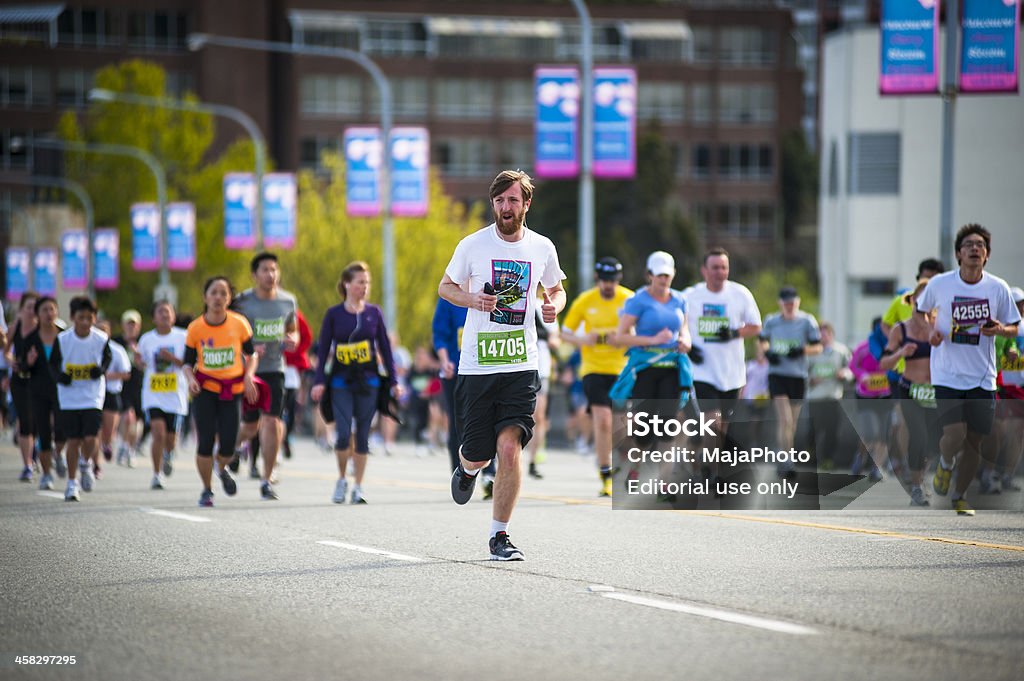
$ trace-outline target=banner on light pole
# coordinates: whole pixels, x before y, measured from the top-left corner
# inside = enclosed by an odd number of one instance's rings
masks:
[[[936,94],[939,90],[938,56],[939,52],[939,0],[883,0],[881,22],[881,46],[879,86],[881,95],[924,94]]]
[[[156,203],[136,203],[131,206],[130,213],[132,228],[132,266],[135,271],[155,271],[161,268],[161,231],[159,208]]]
[[[103,228],[94,230],[93,244],[95,269],[94,285],[97,290],[107,290],[116,289],[119,285],[119,233],[117,229],[109,228]]]
[[[89,245],[86,230],[65,230],[61,237],[61,280],[64,290],[79,290],[87,288],[89,275],[88,266],[88,253]]]
[[[223,182],[225,245],[228,249],[244,249],[253,248],[256,244],[256,212],[257,192],[255,175],[251,173],[230,173],[225,175]]]
[[[578,121],[580,110],[580,84],[579,71],[574,67],[540,67],[535,70],[535,115],[534,174],[539,178],[555,179],[577,177],[580,169]]]

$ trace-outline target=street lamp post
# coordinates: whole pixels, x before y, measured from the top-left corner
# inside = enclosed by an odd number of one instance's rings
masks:
[[[132,157],[144,163],[152,172],[156,180],[159,210],[158,216],[161,239],[161,261],[158,287],[154,296],[154,300],[166,299],[176,304],[176,292],[170,281],[168,265],[168,255],[167,232],[164,222],[164,214],[167,202],[166,179],[165,171],[157,159],[150,153],[142,149],[128,145],[74,142],[49,139],[36,139],[32,144],[45,148],[58,149]]]
[[[590,14],[583,0],[572,0],[573,5],[579,16],[581,24],[582,116],[581,166],[579,190],[579,238],[578,271],[577,276],[581,282],[585,281],[594,267],[595,234],[593,159],[593,130],[594,129],[592,31]]]
[[[2,182],[39,186],[60,188],[73,193],[82,205],[84,210],[88,244],[87,249],[87,264],[88,276],[87,291],[90,297],[95,299],[94,275],[95,271],[95,256],[93,246],[94,228],[94,206],[88,193],[82,185],[76,182],[65,178],[53,176],[38,176],[34,175],[29,177],[13,176],[5,178]],[[33,258],[35,249],[35,238],[32,230],[30,229],[29,248]],[[32,275],[30,267],[30,281]]]
[[[389,81],[377,64],[359,52],[345,48],[312,46],[300,44],[230,37],[201,33],[193,33],[188,36],[189,49],[195,51],[207,45],[249,50],[341,59],[356,63],[371,75],[379,91],[381,103],[381,131],[384,147],[380,194],[383,227],[382,232],[383,247],[384,309],[387,327],[395,332],[398,328],[397,309],[396,263],[393,221],[391,207],[391,188],[392,160],[388,144],[392,123],[392,94]]]
[[[191,112],[201,112],[225,117],[235,121],[244,128],[253,142],[254,154],[255,181],[257,189],[255,216],[257,244],[257,250],[263,250],[262,211],[262,179],[265,172],[266,158],[266,147],[262,134],[254,120],[242,110],[227,105],[191,102],[169,98],[159,98],[98,88],[89,91],[89,100],[107,102],[121,102],[129,104]]]

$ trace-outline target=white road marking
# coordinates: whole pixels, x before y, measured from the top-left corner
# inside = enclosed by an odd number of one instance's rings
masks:
[[[604,585],[589,585],[587,591],[593,593],[597,593],[614,592],[615,588],[610,586]]]
[[[814,635],[818,631],[802,625],[724,610],[675,602],[665,601],[619,593],[601,593],[603,597],[644,606],[688,614],[777,632],[795,635]]]
[[[419,562],[423,560],[422,558],[392,552],[384,550],[328,540],[317,541],[318,544],[381,556],[392,559],[413,562]]]
[[[41,496],[55,499],[64,500],[64,494],[59,492],[53,491],[38,491],[37,495]]]
[[[146,507],[140,507],[140,511],[149,514],[181,520],[199,523],[211,522],[210,518],[163,510]]]

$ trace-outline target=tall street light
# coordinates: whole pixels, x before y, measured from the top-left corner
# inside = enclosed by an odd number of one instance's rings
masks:
[[[87,263],[88,276],[87,291],[90,297],[95,299],[94,275],[95,257],[93,245],[94,229],[94,206],[88,193],[82,185],[66,178],[54,176],[19,176],[13,175],[3,179],[3,183],[8,183],[59,188],[74,194],[82,205],[84,210],[88,244],[87,251]],[[34,255],[36,244],[34,230],[29,228],[29,251]],[[30,267],[30,281],[32,271]]]
[[[389,81],[377,64],[361,53],[347,48],[313,46],[300,44],[239,38],[200,33],[193,33],[188,36],[189,49],[195,51],[207,45],[276,53],[341,59],[356,63],[371,75],[379,91],[381,106],[381,133],[384,146],[382,175],[380,191],[383,228],[384,312],[388,330],[398,330],[397,309],[396,263],[393,221],[391,211],[391,189],[392,159],[388,145],[392,122],[392,94]]]
[[[89,100],[104,102],[119,102],[144,106],[190,112],[198,112],[222,116],[235,121],[245,129],[252,141],[254,148],[255,181],[257,189],[257,196],[255,214],[257,250],[263,250],[262,211],[263,198],[262,193],[262,179],[265,171],[266,157],[266,148],[262,133],[253,119],[242,110],[227,105],[191,102],[172,98],[159,98],[98,88],[89,91]]]
[[[37,147],[132,157],[147,165],[155,177],[158,197],[158,221],[161,238],[161,259],[159,279],[159,285],[154,294],[154,300],[166,299],[176,304],[177,292],[169,280],[167,232],[164,222],[164,214],[167,202],[166,179],[165,171],[157,159],[151,154],[143,149],[127,145],[114,144],[74,142],[51,139],[34,139],[33,144]]]
[[[579,238],[578,271],[577,276],[583,283],[594,268],[595,232],[593,162],[593,129],[594,125],[592,31],[590,14],[583,0],[572,0],[573,5],[580,18],[581,27],[582,113],[581,167],[579,189],[579,223],[578,230]]]

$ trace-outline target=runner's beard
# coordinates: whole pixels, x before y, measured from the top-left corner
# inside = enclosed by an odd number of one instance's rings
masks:
[[[525,211],[521,212],[510,211],[504,214],[511,216],[506,219],[501,212],[494,211],[494,217],[497,227],[502,234],[509,236],[514,234],[519,231],[523,224],[525,216]]]

